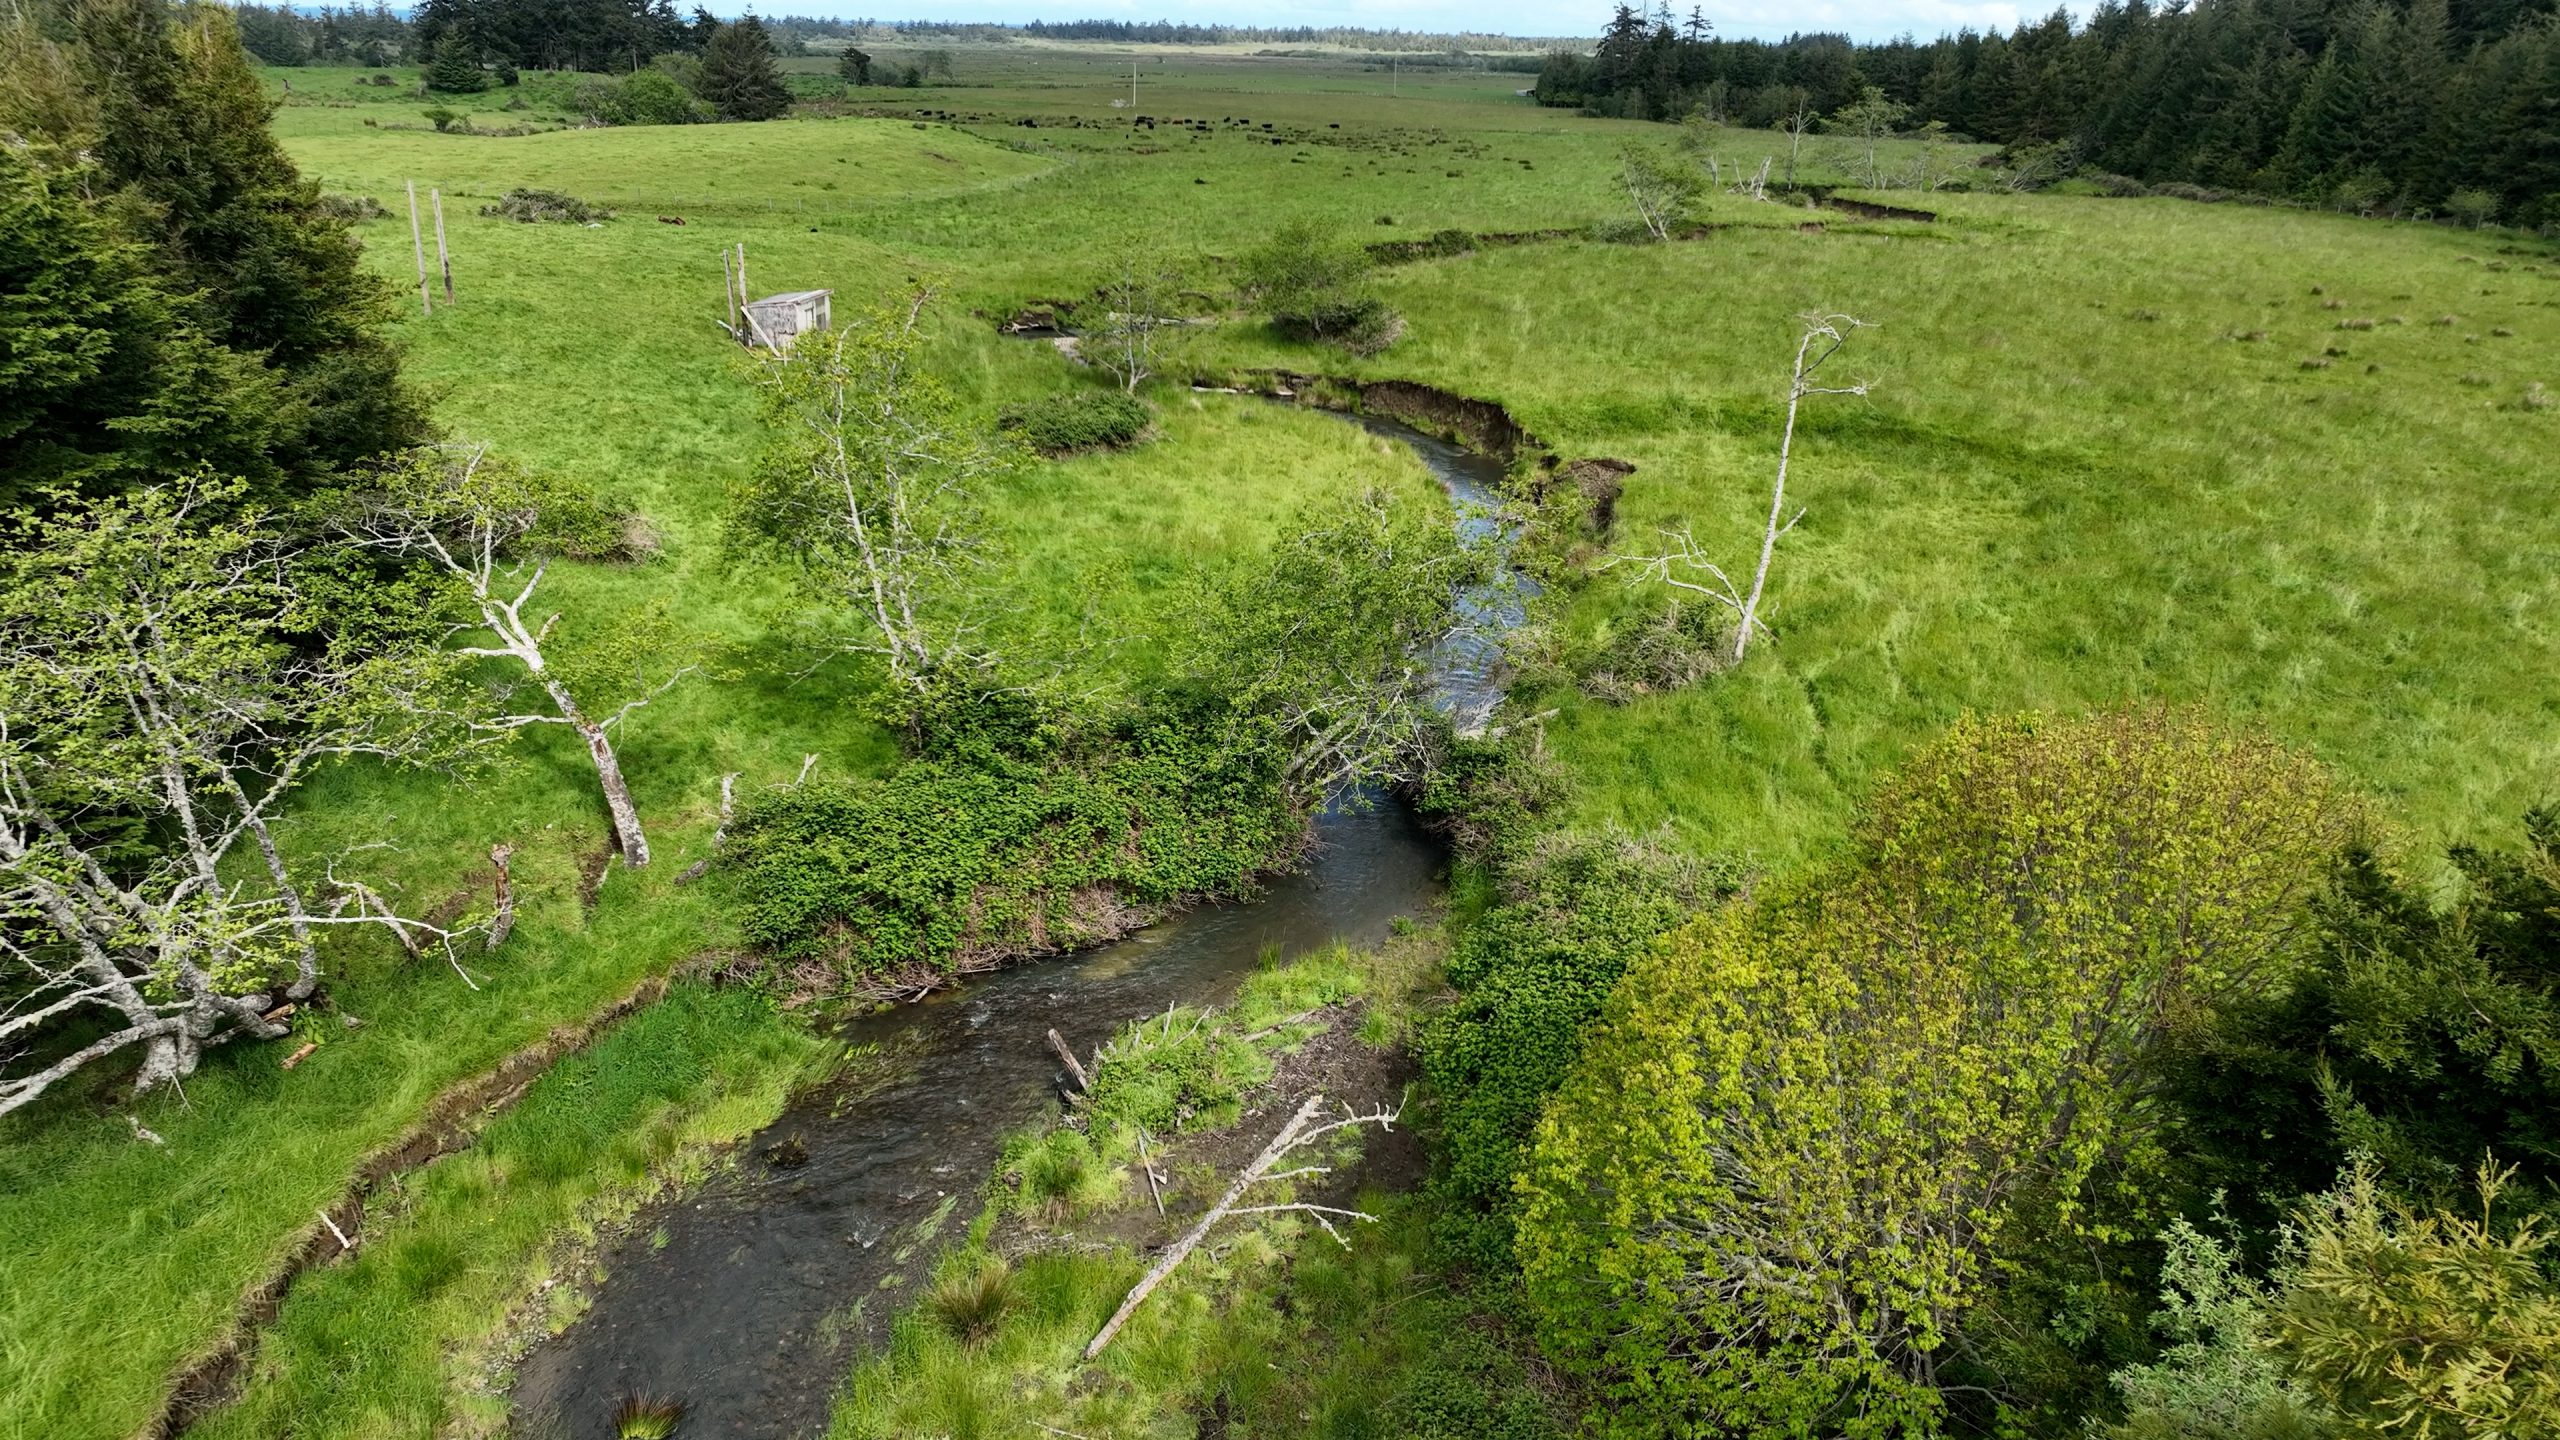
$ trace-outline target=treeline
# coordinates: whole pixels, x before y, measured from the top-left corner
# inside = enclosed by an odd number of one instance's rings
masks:
[[[1826,114],[1857,103],[1869,86],[1908,110],[1908,121],[2007,146],[2060,146],[2069,162],[2154,183],[2177,182],[2397,213],[2439,207],[2458,190],[2495,196],[2501,217],[2528,225],[2560,221],[2560,27],[2547,0],[2212,0],[2191,6],[2109,1],[2078,26],[2064,10],[2019,29],[1859,46],[1838,35],[1795,36],[1778,43],[1717,39],[1702,15],[1643,14],[1622,4],[1593,53],[1551,55],[1536,87],[1539,103],[1619,117],[1677,121],[1695,113],[1750,126],[1775,125],[1801,105]]]
[[[1140,22],[1088,19],[1059,22],[1032,21],[1020,27],[1020,34],[1031,38],[1061,40],[1092,40],[1144,44],[1212,45],[1237,43],[1334,45],[1366,50],[1436,52],[1459,51],[1532,52],[1561,42],[1557,40],[1473,32],[1441,33],[1336,26],[1254,27],[1166,21]]]
[[[671,0],[425,0],[414,13],[413,44],[417,54],[433,59],[442,54],[519,69],[633,71],[660,54],[703,51],[722,24],[697,5],[690,21],[677,13]]]
[[[377,0],[371,8],[321,6],[307,11],[280,5],[241,4],[233,7],[233,15],[244,47],[263,64],[292,67],[309,64],[387,66],[413,58],[411,28],[405,16]]]

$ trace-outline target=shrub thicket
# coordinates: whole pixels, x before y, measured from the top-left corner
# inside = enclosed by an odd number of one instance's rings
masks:
[[[480,214],[527,223],[553,223],[588,224],[611,220],[614,211],[561,192],[521,187],[508,190],[496,201],[481,208]]]
[[[1376,262],[1365,247],[1338,230],[1311,220],[1289,221],[1242,258],[1240,281],[1245,296],[1268,316],[1274,329],[1288,339],[1337,344],[1360,355],[1383,350],[1402,334],[1403,320],[1372,291],[1370,283]]]
[[[1539,840],[1505,864],[1498,901],[1464,928],[1447,968],[1459,1000],[1428,1023],[1419,1041],[1422,1068],[1435,1093],[1436,1166],[1431,1189],[1446,1208],[1442,1240],[1455,1254],[1491,1272],[1508,1268],[1515,1175],[1541,1109],[1578,1056],[1586,1033],[1633,955],[1736,883],[1735,869],[1694,860],[1664,845],[1626,836],[1596,837],[1561,834]]]
[[[1057,456],[1088,450],[1125,446],[1139,440],[1152,420],[1152,411],[1144,401],[1117,391],[1067,391],[1008,406],[1000,415],[999,428],[1016,434],[1023,443],[1044,456]]]
[[[911,970],[950,972],[1115,938],[1138,917],[1194,896],[1237,893],[1292,845],[1300,821],[1280,805],[1272,774],[1253,757],[1222,754],[1166,725],[1149,725],[1126,735],[1040,756],[982,748],[921,758],[886,778],[776,789],[742,808],[729,861],[739,876],[747,937],[784,961],[824,960],[848,983]]]
[[[2192,1160],[2198,1192],[2227,1191],[2235,1215],[2262,1236],[2273,1230],[2292,1198],[2323,1186],[2356,1151],[2376,1157],[2394,1186],[2430,1204],[2452,1203],[2486,1152],[2517,1162],[2519,1196],[2543,1204],[2560,1195],[2560,899],[2560,810],[2529,814],[2525,849],[2511,853],[2464,845],[2449,852],[2464,889],[2447,910],[2361,847],[2347,856],[2329,893],[2316,908],[2320,936],[2315,958],[2291,985],[2226,1007],[2209,1024],[2188,1029],[2166,1064],[2182,1154]]]
[[[2133,712],[2071,723],[1966,721],[1871,799],[1849,855],[1831,869],[1708,915],[1636,962],[1541,1124],[1525,1175],[1517,1251],[1543,1333],[1559,1357],[1601,1383],[1625,1432],[1925,1434],[1941,1411],[1941,1353],[1998,1273],[1994,1255],[2010,1229],[2073,1231],[2090,1191],[2140,1187],[2160,1118],[2143,1070],[2160,1029],[2193,1008],[2276,981],[2299,942],[2291,923],[2343,838],[2350,816],[2318,769],[2268,742],[2224,736],[2185,717]]]

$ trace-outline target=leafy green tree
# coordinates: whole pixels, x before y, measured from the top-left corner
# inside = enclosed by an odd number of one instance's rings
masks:
[[[435,42],[424,75],[425,87],[434,92],[457,94],[479,93],[489,88],[490,78],[477,57],[460,33],[448,32]]]
[[[1088,302],[1075,307],[1073,317],[1080,343],[1079,354],[1120,381],[1124,392],[1131,393],[1164,366],[1188,328],[1182,313],[1186,275],[1170,262],[1127,254]]]
[[[921,321],[932,295],[921,290],[904,300],[852,318],[830,333],[811,333],[768,357],[760,375],[767,442],[749,477],[733,494],[732,542],[794,562],[804,583],[852,620],[851,631],[835,630],[824,641],[831,653],[879,653],[900,690],[924,697],[945,673],[981,664],[988,658],[973,649],[962,576],[976,561],[976,493],[1011,470],[1020,458],[999,436],[964,413],[947,386],[924,367]]]
[[[1191,610],[1200,618],[1176,665],[1192,685],[1212,699],[1208,718],[1228,753],[1273,755],[1282,792],[1291,805],[1310,811],[1350,786],[1422,782],[1431,766],[1439,723],[1434,708],[1433,650],[1481,621],[1467,598],[1492,577],[1490,540],[1462,535],[1435,498],[1372,492],[1303,513],[1265,555],[1207,583]]]
[[[276,531],[234,482],[200,479],[94,501],[56,492],[40,513],[17,516],[0,539],[0,921],[10,939],[0,952],[0,1115],[25,1105],[90,1064],[127,1050],[141,1051],[138,1091],[182,1080],[213,1045],[286,1033],[271,1010],[312,994],[320,976],[319,930],[332,925],[387,924],[412,945],[456,932],[400,918],[367,886],[290,854],[281,837],[294,790],[324,763],[355,754],[418,759],[438,752],[454,733],[437,722],[450,667],[428,649],[384,642],[384,633],[336,645]]]
[[[1908,107],[1889,98],[1880,88],[1871,85],[1867,87],[1856,103],[1836,111],[1829,117],[1827,128],[1848,137],[1856,147],[1860,158],[1860,181],[1868,188],[1877,188],[1885,182],[1879,159],[1879,144],[1897,133],[1909,115]]]
[[[1288,221],[1240,259],[1240,290],[1270,318],[1275,330],[1292,339],[1334,342],[1361,354],[1383,349],[1401,333],[1403,322],[1370,288],[1376,263],[1361,244],[1336,227],[1312,220]]]
[[[1558,1356],[1598,1378],[1629,1433],[1923,1435],[1936,1423],[1941,1357],[1986,1285],[2004,1232],[2080,1224],[2093,1178],[2154,1139],[2144,1065],[2160,1030],[2191,1007],[2270,982],[2297,943],[2290,922],[2341,839],[2348,816],[2318,769],[2264,740],[2223,735],[2195,718],[2135,711],[2079,721],[1963,721],[1870,799],[1848,856],[1830,871],[1714,912],[1629,967],[1615,1004],[1541,1123],[1522,1185],[1518,1256],[1543,1333]]]
[[[849,84],[857,86],[869,86],[872,82],[871,75],[873,57],[859,48],[849,47],[840,56],[838,69],[840,77]]]
[[[1656,241],[1669,240],[1673,227],[1681,222],[1705,185],[1695,166],[1656,152],[1649,148],[1631,143],[1622,148],[1618,184],[1627,193],[1646,229]]]
[[[761,121],[778,117],[788,111],[791,98],[777,67],[770,38],[759,20],[751,13],[736,21],[721,25],[704,48],[702,93],[724,120]]]

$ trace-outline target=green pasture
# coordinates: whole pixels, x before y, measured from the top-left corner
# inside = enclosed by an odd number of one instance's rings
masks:
[[[1873,393],[1808,401],[1789,493],[1807,509],[1774,571],[1775,637],[1738,672],[1619,709],[1580,696],[1552,666],[1530,665],[1530,700],[1575,784],[1565,821],[1670,828],[1688,844],[1784,863],[1824,846],[1870,779],[1957,714],[2156,698],[2210,705],[2308,745],[2422,834],[2499,832],[2560,773],[2560,512],[2551,487],[2560,411],[2523,405],[2529,384],[2560,385],[2560,253],[2515,239],[2264,208],[2050,196],[1893,196],[1945,214],[1925,226],[1717,198],[1708,237],[1659,247],[1572,239],[1393,267],[1381,286],[1411,324],[1398,346],[1366,361],[1280,342],[1244,320],[1199,337],[1187,362],[1413,378],[1501,402],[1560,454],[1635,461],[1611,549],[1642,552],[1681,525],[1729,565],[1757,547],[1796,312],[1820,307],[1874,322],[1839,363]],[[300,834],[312,847],[398,838],[368,861],[423,904],[486,885],[486,848],[510,840],[528,905],[514,942],[470,972],[354,946],[336,958],[332,994],[365,1028],[318,1027],[321,1051],[288,1074],[273,1046],[216,1055],[185,1092],[137,1112],[167,1143],[141,1143],[106,1090],[0,1124],[0,1437],[130,1434],[368,1151],[396,1137],[442,1089],[692,956],[731,944],[717,882],[672,884],[708,841],[720,774],[774,784],[815,753],[828,774],[873,772],[895,760],[860,664],[811,665],[811,607],[783,573],[732,563],[719,542],[725,494],[758,443],[745,361],[718,333],[721,245],[744,240],[757,291],[829,286],[847,308],[934,283],[936,361],[977,405],[1098,381],[991,323],[1025,300],[1084,294],[1123,253],[1173,254],[1218,290],[1228,260],[1286,218],[1330,217],[1368,239],[1622,224],[1616,147],[1668,131],[1535,110],[1500,73],[1373,74],[1356,64],[1183,54],[1141,64],[1139,114],[1250,119],[1253,129],[1134,131],[1106,83],[1125,55],[1042,50],[957,58],[959,85],[857,92],[851,104],[984,115],[980,122],[812,116],[764,125],[438,135],[415,100],[338,71],[297,70],[276,127],[310,175],[393,208],[359,232],[384,275],[414,282],[402,184],[443,191],[459,302],[401,327],[448,428],[527,465],[576,472],[637,507],[659,539],[653,558],[549,578],[568,637],[640,614],[702,668],[619,733],[660,861],[577,895],[603,850],[603,815],[579,749],[536,734],[501,769],[456,779],[347,769],[313,788]],[[1412,459],[1324,416],[1157,384],[1158,436],[1136,451],[1036,465],[991,496],[987,603],[1007,643],[1126,684],[1154,665],[1190,574],[1258,544],[1304,502],[1360,483],[1428,484]],[[470,1192],[506,1224],[412,1264],[404,1235],[455,1235],[427,1202],[289,1305],[237,1433],[424,1436],[451,1414],[438,1346],[486,1340],[553,1229],[636,1184],[628,1164],[609,1182]],[[712,1060],[610,1113],[619,1155],[744,1128],[808,1060],[783,1019],[693,999]],[[388,1323],[401,1284],[440,1294],[433,1331],[324,1402],[335,1337]],[[1569,654],[1662,600],[1612,571],[1561,588],[1543,650]],[[562,189],[624,212],[600,228],[514,224],[476,211],[516,185]],[[557,124],[566,76],[456,102],[478,127]],[[1783,137],[1735,135],[1721,147],[1753,165]]]

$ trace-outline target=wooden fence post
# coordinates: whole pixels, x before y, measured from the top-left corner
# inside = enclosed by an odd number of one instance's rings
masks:
[[[454,302],[454,289],[441,204],[440,189],[430,188],[435,230],[438,241],[438,257],[445,303],[450,307]]]
[[[413,236],[413,251],[415,255],[422,314],[431,316],[432,310],[428,277],[424,257],[419,213],[415,195],[414,180],[405,182]]]

